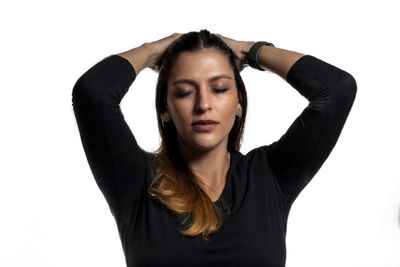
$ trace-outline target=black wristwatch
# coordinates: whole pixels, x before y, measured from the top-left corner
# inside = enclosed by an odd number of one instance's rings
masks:
[[[264,45],[270,46],[274,47],[275,46],[271,43],[264,41],[257,41],[250,49],[247,58],[250,67],[263,71],[266,71],[260,67],[258,61],[258,57],[260,50],[260,48]]]

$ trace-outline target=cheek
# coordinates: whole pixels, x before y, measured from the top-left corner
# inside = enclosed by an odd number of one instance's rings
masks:
[[[191,124],[190,118],[191,114],[191,104],[187,101],[171,101],[168,106],[171,116],[177,128],[180,127],[184,127],[185,124]]]
[[[223,120],[224,130],[225,131],[229,132],[231,129],[234,123],[236,116],[236,103],[231,101],[228,101],[230,102],[223,106],[221,104],[221,108],[219,111],[220,117],[219,117],[222,122]]]
[[[236,101],[231,98],[229,99],[227,99],[223,106],[224,106],[224,116],[228,118],[234,117],[233,118],[233,120],[236,115],[236,108],[237,104]]]

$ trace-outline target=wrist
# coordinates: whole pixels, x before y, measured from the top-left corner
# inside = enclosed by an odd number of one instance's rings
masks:
[[[157,48],[153,43],[143,43],[141,46],[141,47],[145,52],[143,53],[147,55],[145,61],[145,67],[154,68],[155,65],[160,55],[160,53]]]
[[[244,44],[241,49],[241,53],[245,55],[246,56],[247,56],[251,48],[256,42],[252,41],[247,41],[249,42],[244,42]]]
[[[251,48],[255,43],[256,42],[250,41],[246,41],[248,42],[243,42],[243,45],[241,47],[241,62],[246,66],[248,66],[249,62],[248,61],[248,55]]]

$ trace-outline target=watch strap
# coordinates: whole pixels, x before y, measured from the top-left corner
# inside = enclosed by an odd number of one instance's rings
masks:
[[[258,58],[260,51],[261,47],[264,45],[270,46],[274,47],[275,46],[271,43],[264,41],[259,41],[252,45],[252,46],[249,51],[247,58],[249,65],[253,68],[263,71],[266,71],[260,67],[258,61],[259,63]]]

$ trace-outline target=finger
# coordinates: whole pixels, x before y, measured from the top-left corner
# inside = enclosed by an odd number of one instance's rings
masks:
[[[220,34],[216,34],[217,36],[221,38],[224,42],[228,42],[228,39],[222,35]]]

